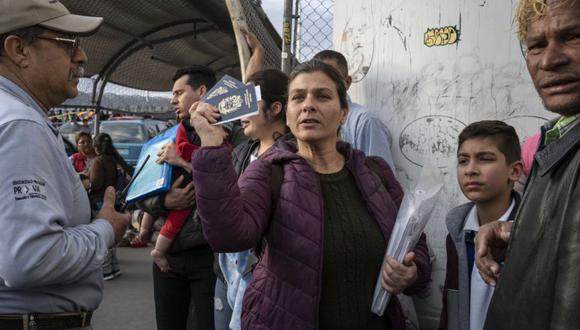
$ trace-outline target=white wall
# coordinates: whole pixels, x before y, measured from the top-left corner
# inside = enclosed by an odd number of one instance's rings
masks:
[[[428,227],[429,243],[435,257],[431,298],[416,302],[420,311],[423,328],[435,328],[438,322],[446,260],[444,239],[447,233],[443,218],[449,209],[464,201],[456,182],[455,165],[457,134],[470,122],[486,119],[499,119],[513,125],[522,139],[537,132],[541,124],[553,115],[544,110],[529,77],[512,22],[512,11],[516,1],[502,0],[335,0],[333,47],[347,56],[350,72],[355,82],[349,92],[354,101],[365,105],[379,116],[388,126],[393,136],[392,150],[399,180],[407,187],[415,183],[423,164],[430,163],[449,167],[443,170],[447,191]],[[425,33],[430,29],[449,27],[455,28],[445,30],[437,45],[430,46],[434,40],[426,39]]]

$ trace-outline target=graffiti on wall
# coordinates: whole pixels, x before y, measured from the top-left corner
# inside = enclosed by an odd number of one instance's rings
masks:
[[[456,26],[447,26],[445,27],[428,29],[424,34],[424,43],[427,47],[438,46],[442,46],[454,44],[459,41],[460,32]]]
[[[373,59],[374,47],[374,32],[370,31],[373,27],[369,24],[362,24],[358,26],[350,26],[347,21],[347,25],[345,28],[341,39],[340,50],[348,59],[348,70],[352,77],[354,82],[359,82],[365,77],[369,70]]]
[[[447,232],[444,221],[447,210],[466,201],[457,183],[455,172],[458,135],[468,123],[488,119],[502,120],[515,127],[521,140],[537,132],[541,124],[552,116],[544,108],[534,89],[520,53],[520,45],[513,30],[511,15],[513,8],[513,1],[441,1],[365,0],[357,1],[335,0],[335,48],[344,50],[348,61],[363,64],[354,66],[359,78],[365,78],[350,89],[354,101],[364,104],[387,125],[392,135],[393,144],[391,150],[396,167],[396,176],[403,186],[411,189],[419,180],[422,168],[434,166],[441,170],[446,187],[446,191],[425,231],[429,238],[429,247],[436,256],[433,266],[432,298],[414,300],[421,319],[421,328],[436,328],[439,322],[441,295],[445,273],[445,239]],[[372,10],[359,13],[358,8],[364,6]],[[377,38],[371,38],[373,31]]]
[[[370,69],[373,61],[374,53],[376,31],[373,22],[373,10],[368,3],[362,2],[360,8],[356,10],[356,13],[368,18],[367,20],[358,20],[349,18],[348,17],[339,41],[339,46],[337,50],[344,54],[348,61],[348,71],[351,76],[354,83],[361,81],[366,76]]]
[[[475,52],[458,55],[452,64],[436,59],[417,70],[417,74],[403,79],[390,80],[376,79],[377,88],[372,90],[382,91],[379,98],[375,103],[370,103],[370,108],[385,109],[397,109],[381,112],[381,119],[390,124],[391,132],[400,138],[394,143],[399,145],[395,158],[398,163],[398,175],[412,175],[415,167],[408,167],[409,163],[419,167],[424,166],[426,161],[440,167],[453,163],[456,157],[457,136],[466,123],[487,119],[504,120],[515,127],[522,140],[528,136],[536,133],[543,122],[550,118],[544,118],[540,104],[532,110],[528,101],[537,97],[535,90],[529,86],[529,78],[522,73],[519,62],[515,60],[500,66],[484,62]]]
[[[426,160],[435,161],[437,166],[444,166],[448,160],[454,158],[456,153],[457,139],[458,134],[465,126],[465,124],[453,117],[440,115],[431,115],[416,119],[405,127],[401,132],[399,143],[400,149],[404,157],[412,163],[418,166],[423,166]]]

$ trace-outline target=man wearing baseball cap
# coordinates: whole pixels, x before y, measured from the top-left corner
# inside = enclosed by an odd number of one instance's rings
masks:
[[[123,233],[128,222],[128,216],[114,211],[114,189],[107,191],[104,206],[92,223],[88,197],[65,152],[61,136],[47,117],[48,109],[78,95],[77,85],[88,57],[80,46],[79,37],[94,34],[102,23],[103,18],[73,15],[57,0],[0,0],[0,251],[0,329],[91,329],[90,318],[102,299],[102,279],[101,266],[107,250]]]

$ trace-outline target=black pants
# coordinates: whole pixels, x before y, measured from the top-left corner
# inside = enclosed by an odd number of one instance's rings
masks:
[[[154,262],[153,267],[154,294],[157,326],[158,330],[214,330],[214,292],[216,279],[212,266],[214,257],[210,247],[206,245],[201,247],[176,254],[168,254],[168,259],[171,271],[163,274]]]

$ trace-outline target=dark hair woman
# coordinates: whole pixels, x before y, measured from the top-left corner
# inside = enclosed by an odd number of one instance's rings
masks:
[[[120,177],[132,174],[132,169],[123,159],[119,154],[113,145],[111,137],[106,133],[101,133],[96,135],[93,143],[97,156],[94,161],[90,171],[90,178],[91,186],[89,192],[92,207],[95,212],[102,207],[104,194],[107,187],[112,186],[118,189],[118,182]],[[116,247],[112,247],[108,251],[102,266],[104,280],[111,280],[121,274],[116,254]]]
[[[109,134],[105,133],[96,134],[93,144],[95,150],[98,156],[94,160],[90,172],[90,197],[93,207],[98,210],[101,207],[105,190],[109,186],[115,187],[118,180],[119,170],[129,175],[132,173],[132,169],[119,154],[113,145],[113,142]]]
[[[286,125],[286,97],[288,82],[288,76],[279,70],[273,69],[269,69],[253,73],[247,80],[261,88],[261,100],[258,104],[259,113],[251,116],[243,117],[241,122],[245,135],[250,138],[247,143],[238,145],[234,150],[232,155],[234,167],[238,177],[242,174],[251,162],[257,159],[273,146],[276,140],[289,131]],[[239,329],[242,303],[244,292],[251,280],[253,274],[247,269],[252,269],[255,259],[251,250],[245,250],[240,252],[226,253],[219,253],[218,258],[221,271],[216,282],[215,297],[224,303],[224,309],[215,311],[215,329]]]
[[[220,146],[219,128],[212,125],[220,113],[209,104],[200,104],[190,118],[202,142],[202,148],[192,157],[192,173],[196,191],[198,211],[206,239],[215,251],[230,252],[256,247],[264,238],[263,253],[254,270],[252,280],[244,295],[241,326],[249,329],[405,329],[404,316],[398,301],[393,295],[383,318],[371,313],[371,306],[377,275],[381,273],[383,286],[390,292],[411,294],[426,287],[430,279],[430,265],[426,242],[424,234],[412,253],[408,252],[402,264],[390,257],[383,265],[383,258],[404,193],[386,162],[379,157],[366,157],[362,151],[351,149],[348,144],[339,141],[338,131],[348,114],[345,85],[338,73],[331,67],[319,61],[311,61],[298,66],[290,77],[286,123],[295,137],[294,142],[282,139],[249,166],[237,183],[227,150]],[[277,201],[272,200],[272,173],[274,166],[282,166],[283,178]]]

